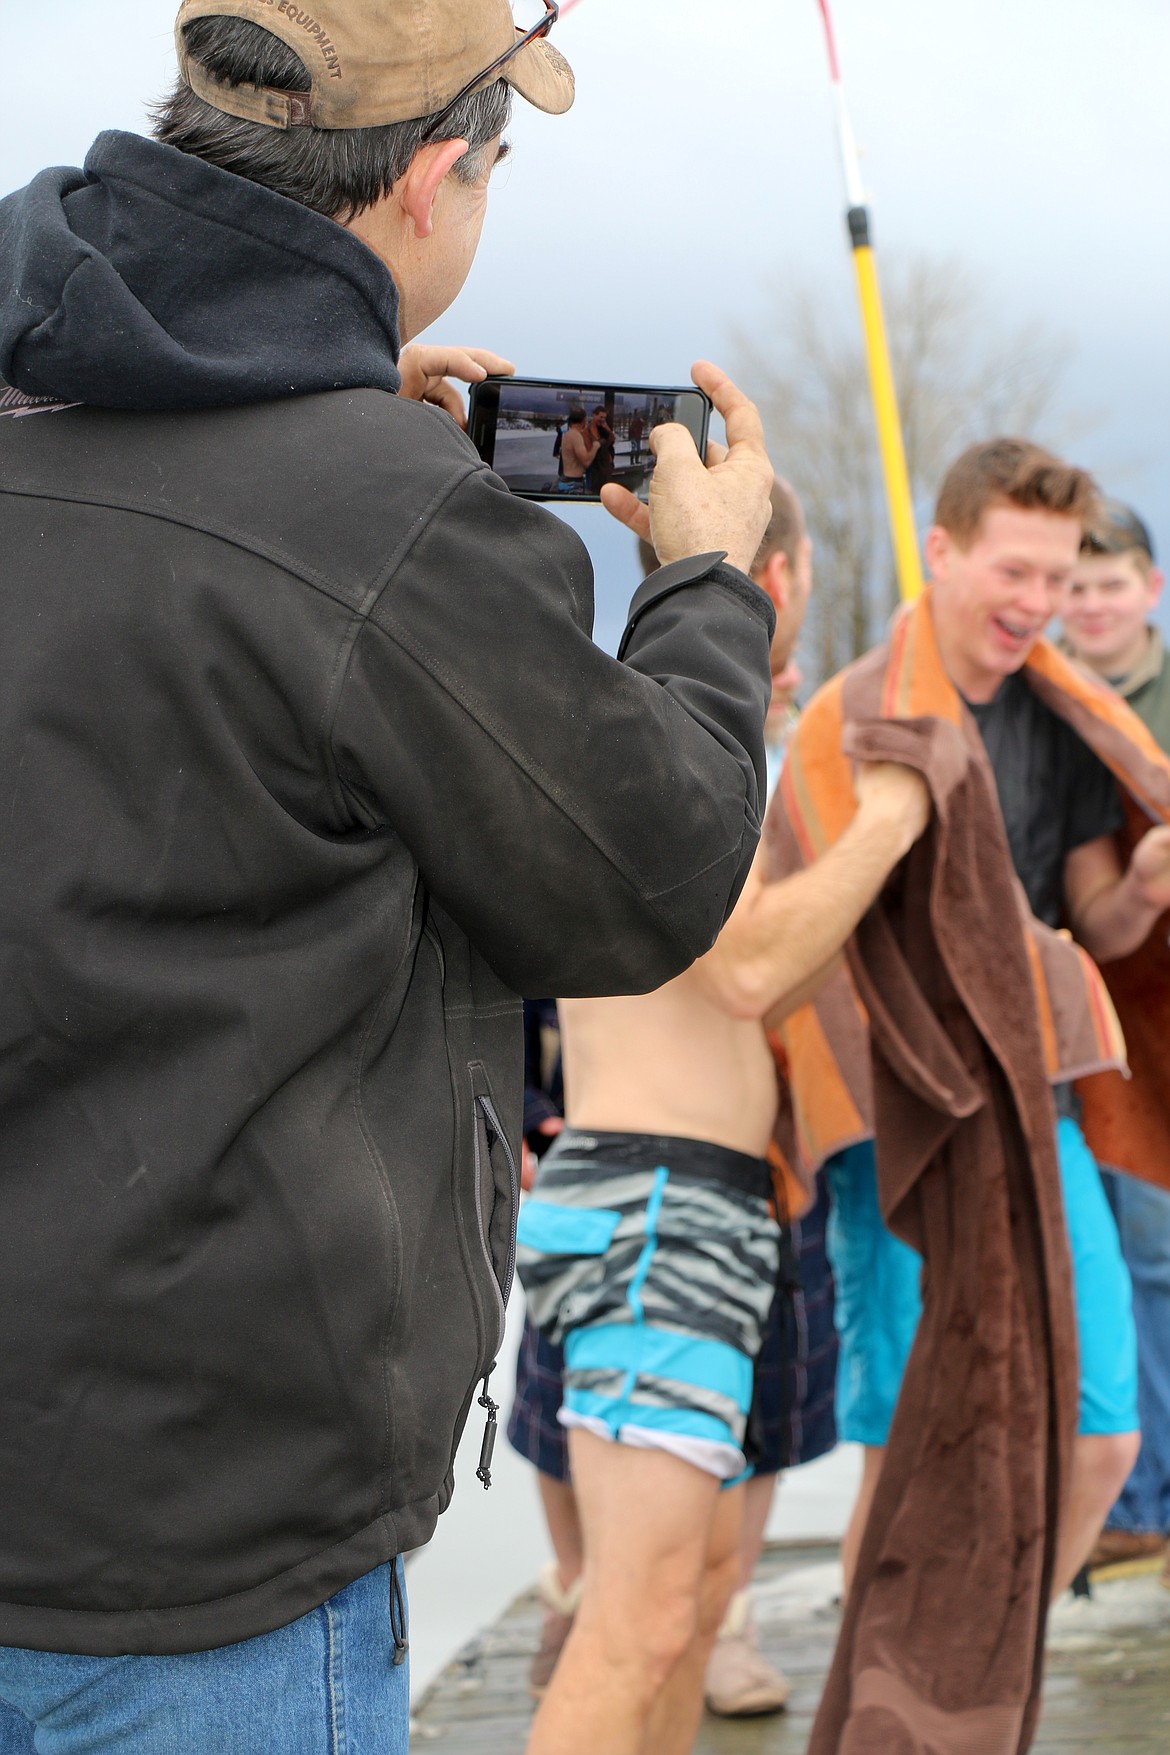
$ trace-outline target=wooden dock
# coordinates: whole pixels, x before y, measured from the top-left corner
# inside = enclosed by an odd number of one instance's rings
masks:
[[[1034,1749],[1042,1755],[1170,1755],[1170,1592],[1160,1586],[1154,1570],[1097,1581],[1090,1600],[1063,1599],[1051,1619],[1044,1714]],[[757,1576],[755,1594],[762,1647],[792,1681],[790,1711],[776,1717],[734,1721],[704,1718],[694,1755],[802,1755],[837,1632],[839,1573],[835,1548],[825,1544],[773,1544],[766,1549]],[[533,1708],[526,1692],[527,1669],[536,1645],[539,1609],[530,1591],[460,1653],[425,1694],[417,1707],[411,1747],[441,1755],[522,1755]]]

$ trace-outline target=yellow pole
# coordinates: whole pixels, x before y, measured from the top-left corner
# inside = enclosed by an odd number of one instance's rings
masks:
[[[904,601],[913,601],[924,587],[912,496],[876,264],[865,225],[866,242],[854,244],[853,253],[874,416],[885,484],[887,509],[900,595]],[[850,212],[851,231],[856,235],[855,216],[865,215],[865,209]]]
[[[825,30],[842,163],[848,199],[848,225],[854,259],[869,378],[899,590],[904,601],[912,601],[924,588],[910,483],[889,349],[858,152],[846,104],[829,0],[818,0]]]

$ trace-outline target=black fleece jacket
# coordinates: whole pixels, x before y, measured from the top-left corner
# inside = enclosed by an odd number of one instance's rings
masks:
[[[494,1363],[511,1276],[521,1084],[520,993],[600,994],[653,988],[707,949],[736,898],[757,842],[771,611],[747,579],[708,556],[654,575],[636,597],[620,663],[592,646],[592,572],[579,540],[546,511],[509,495],[443,413],[398,399],[395,286],[367,249],[332,222],[170,149],[127,135],[102,135],[83,170],[48,171],[0,210],[0,506],[0,1213],[0,1643],[78,1652],[174,1652],[220,1645],[289,1622],[371,1567],[428,1537],[452,1490],[452,1459],[476,1383]]]

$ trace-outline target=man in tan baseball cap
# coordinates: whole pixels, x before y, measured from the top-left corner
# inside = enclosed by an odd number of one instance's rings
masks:
[[[158,115],[158,138],[291,197],[345,224],[387,265],[398,287],[398,340],[405,344],[447,307],[460,290],[478,247],[491,171],[498,158],[512,90],[549,114],[564,113],[575,99],[573,72],[548,37],[559,10],[552,0],[523,0],[523,27],[506,0],[330,0],[312,8],[286,0],[184,0],[175,25],[180,81]],[[438,401],[459,417],[460,401],[442,381],[445,370],[470,381],[509,367],[494,353],[430,348],[409,351],[401,364],[404,393]]]
[[[681,426],[658,426],[651,508],[607,483],[607,508],[653,541],[662,566],[637,592],[618,661],[592,643],[593,573],[580,538],[547,510],[511,495],[460,431],[454,376],[508,369],[495,355],[408,344],[452,302],[474,258],[514,90],[552,112],[571,102],[572,76],[546,40],[556,8],[526,1],[421,0],[186,0],[179,18],[179,78],[154,113],[153,138],[105,132],[80,166],[49,169],[0,203],[0,614],[6,641],[0,748],[13,753],[0,886],[8,959],[0,996],[0,1331],[10,1338],[0,1397],[0,1747],[24,1755],[47,1740],[65,1754],[404,1755],[410,1713],[402,1555],[427,1543],[454,1490],[454,1457],[470,1412],[486,1415],[480,1478],[490,1480],[494,1371],[513,1271],[522,1076],[521,993],[615,994],[660,987],[708,948],[745,881],[759,834],[773,608],[747,574],[768,518],[772,475],[757,411],[714,366],[695,368],[727,424],[728,451],[707,465]]]

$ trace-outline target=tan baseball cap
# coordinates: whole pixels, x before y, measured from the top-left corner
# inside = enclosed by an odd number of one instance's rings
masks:
[[[508,0],[310,0],[183,0],[175,29],[181,76],[197,95],[226,114],[280,128],[362,129],[439,114],[456,98],[500,78],[541,111],[559,115],[571,106],[576,91],[570,65],[543,35],[516,47],[519,37]],[[188,23],[206,17],[237,18],[261,25],[296,51],[312,76],[309,93],[233,85],[216,80],[188,54],[183,34]]]

